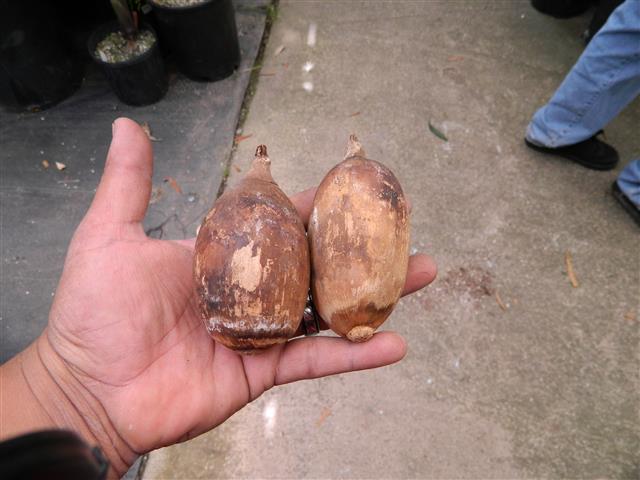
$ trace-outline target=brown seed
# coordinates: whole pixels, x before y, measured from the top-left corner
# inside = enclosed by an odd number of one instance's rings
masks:
[[[294,206],[274,181],[270,172],[270,163],[265,146],[261,145],[256,149],[256,155],[251,168],[237,186],[228,190],[216,201],[204,220],[198,233],[195,247],[194,274],[201,315],[209,333],[218,342],[242,353],[253,353],[285,341],[294,335],[302,317],[309,288],[310,266],[308,245],[303,224]]]
[[[309,234],[312,265],[312,293],[316,309],[332,330],[354,342],[367,341],[391,313],[401,294],[407,273],[409,252],[409,218],[408,205],[400,185],[391,171],[379,162],[367,159],[358,138],[351,135],[345,159],[328,173],[321,183],[316,193],[309,225]]]

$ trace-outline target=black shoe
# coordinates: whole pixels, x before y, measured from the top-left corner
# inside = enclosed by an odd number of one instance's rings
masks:
[[[614,197],[621,205],[631,216],[636,222],[640,227],[640,208],[633,203],[622,191],[619,187],[616,180],[612,185],[612,193]]]
[[[596,8],[591,21],[584,35],[586,44],[588,44],[591,40],[606,22],[614,10],[624,2],[624,0],[599,0],[596,4]]]
[[[593,0],[531,0],[532,7],[541,13],[562,19],[574,17],[580,15],[588,10],[594,2]]]
[[[573,145],[554,148],[545,147],[536,145],[530,142],[525,137],[525,144],[530,148],[542,153],[559,156],[575,162],[587,168],[604,171],[613,169],[617,164],[619,160],[619,156],[617,152],[613,147],[598,139],[596,134],[588,139]]]

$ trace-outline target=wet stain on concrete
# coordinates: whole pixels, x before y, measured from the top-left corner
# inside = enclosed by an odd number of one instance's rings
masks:
[[[474,266],[470,267],[460,267],[446,273],[442,281],[446,294],[453,295],[467,294],[471,297],[477,300],[481,299],[486,296],[494,295],[493,278],[490,272],[480,267]]]
[[[481,267],[472,265],[473,266],[462,266],[450,269],[439,278],[437,280],[432,289],[425,295],[420,297],[420,303],[425,310],[432,310],[436,303],[440,303],[465,297],[474,303],[478,303],[487,297],[492,297],[495,293],[494,280],[493,275],[490,271]]]

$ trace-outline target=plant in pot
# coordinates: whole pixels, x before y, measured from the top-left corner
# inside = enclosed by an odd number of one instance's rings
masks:
[[[91,56],[101,67],[111,87],[122,102],[131,105],[146,105],[157,102],[166,94],[168,82],[158,44],[157,37],[150,25],[139,22],[141,0],[110,0],[118,21],[105,24],[94,31],[88,41],[88,49]]]
[[[162,44],[170,50],[180,71],[191,79],[215,81],[230,76],[240,63],[240,53],[234,9],[232,0],[147,0],[153,11]]]

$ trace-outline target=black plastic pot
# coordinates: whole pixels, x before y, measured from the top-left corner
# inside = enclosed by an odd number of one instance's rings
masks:
[[[151,104],[157,102],[166,94],[168,87],[168,81],[165,70],[157,39],[149,49],[139,56],[126,61],[115,63],[107,63],[95,55],[96,45],[110,33],[119,30],[119,25],[115,22],[104,25],[95,30],[89,39],[87,44],[90,55],[101,67],[111,87],[122,102],[130,105],[139,106]],[[143,29],[150,30],[155,34],[150,26],[144,24]]]
[[[83,74],[83,62],[72,55],[70,46],[62,33],[61,23],[56,10],[49,3],[35,0],[22,0],[20,1],[0,1],[0,103],[12,110],[20,110],[25,109],[34,111],[47,108],[65,99],[81,86]]]
[[[231,0],[210,0],[204,3],[185,7],[166,7],[149,0],[156,18],[162,45],[171,51],[180,71],[190,78],[197,80],[217,80],[230,76],[240,63],[240,52],[233,4]]]

